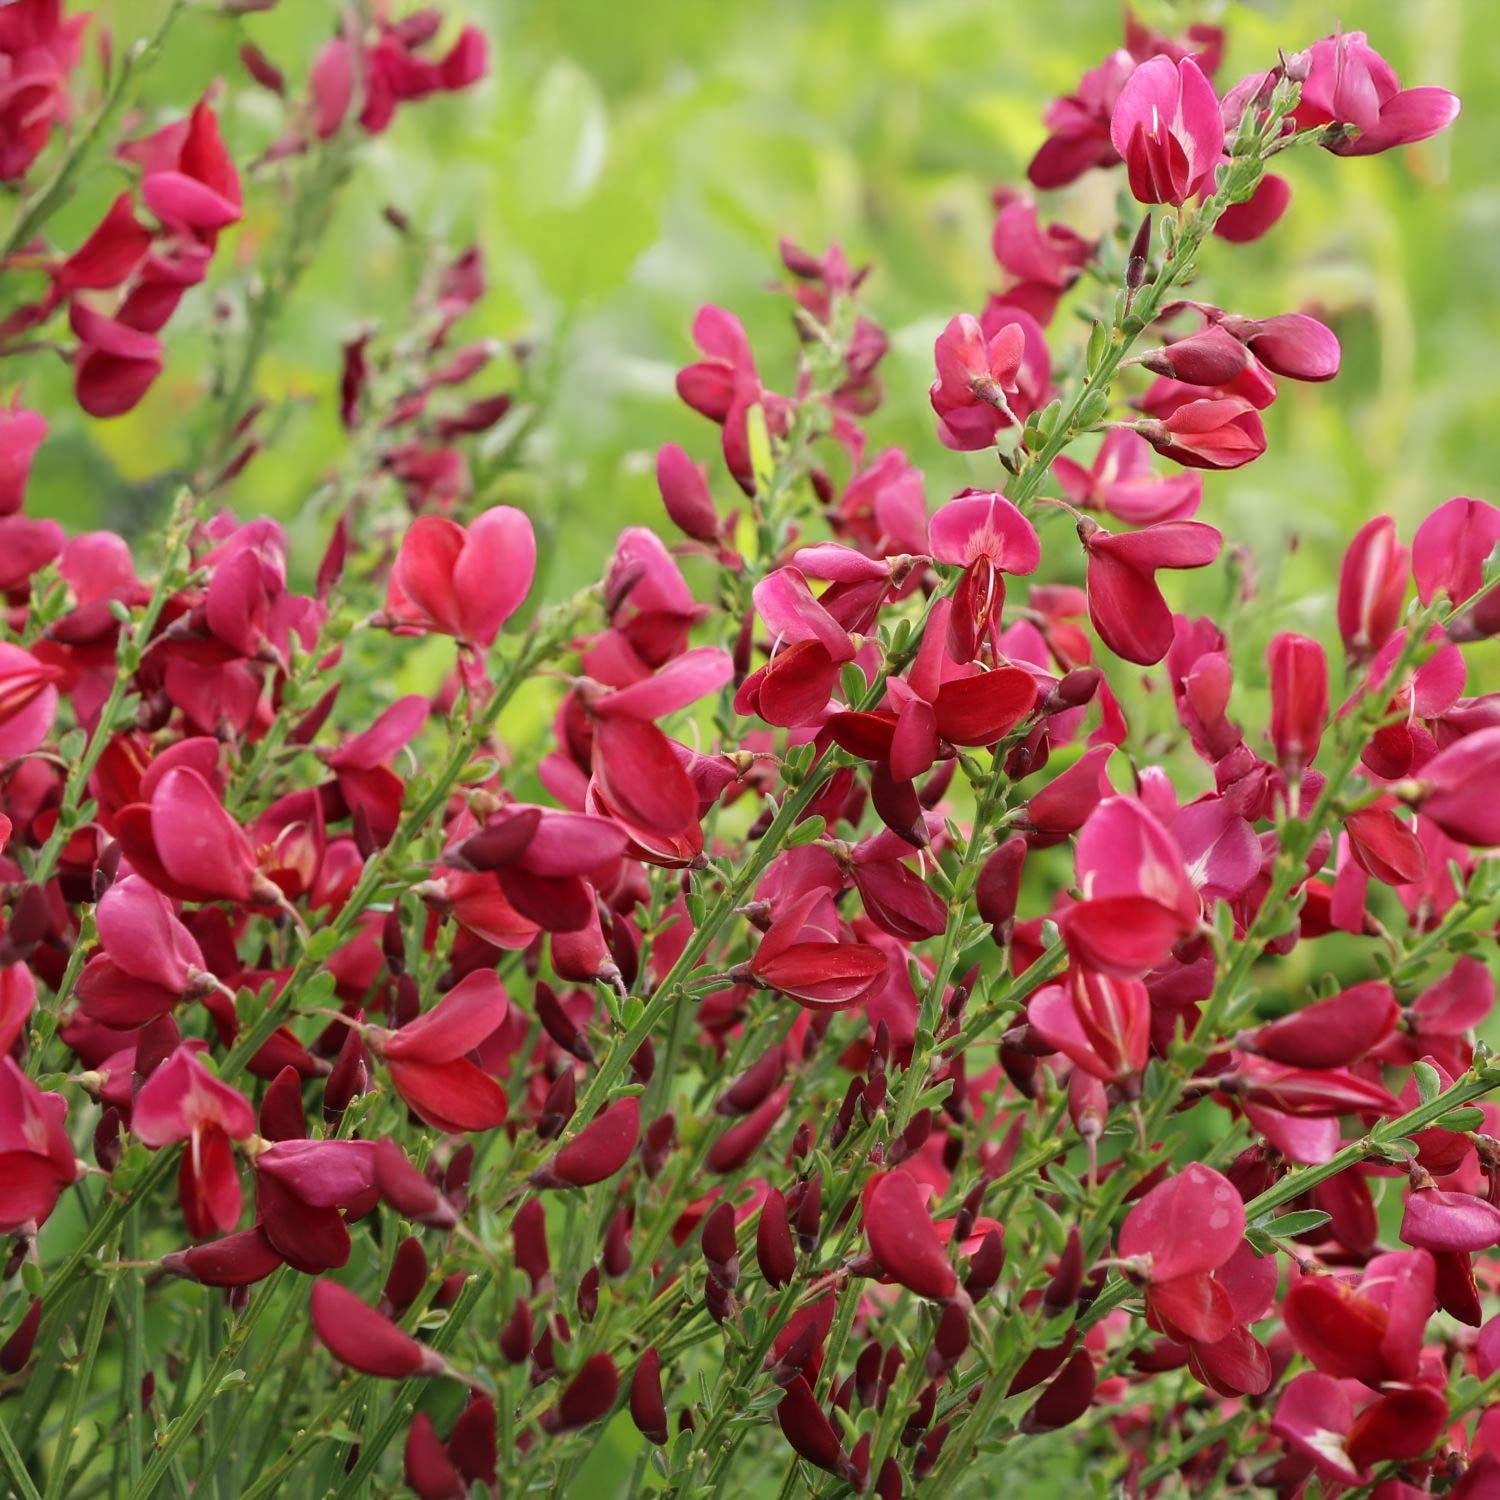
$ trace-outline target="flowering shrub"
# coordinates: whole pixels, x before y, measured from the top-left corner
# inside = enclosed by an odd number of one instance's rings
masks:
[[[1500,901],[1500,699],[1466,695],[1465,647],[1500,631],[1492,566],[1500,509],[1467,497],[1437,505],[1407,545],[1383,516],[1349,540],[1334,617],[1248,661],[1212,620],[1173,613],[1170,574],[1220,563],[1210,472],[1254,461],[1279,381],[1333,379],[1339,340],[1308,313],[1199,300],[1239,243],[1272,232],[1291,199],[1272,159],[1308,145],[1352,157],[1426,139],[1456,117],[1450,93],[1401,85],[1361,33],[1326,38],[1219,93],[1217,31],[1172,40],[1141,29],[1048,111],[1033,187],[1115,168],[1138,208],[1093,240],[1003,190],[993,240],[1005,288],[938,336],[929,398],[940,443],[993,456],[995,485],[930,508],[910,455],[865,447],[886,343],[844,254],[781,246],[801,364],[789,395],[768,389],[737,317],[704,307],[677,392],[719,432],[713,472],[673,444],[656,459],[664,515],[681,539],[628,528],[578,597],[542,604],[529,516],[472,500],[472,442],[508,415],[509,392],[474,393],[493,351],[460,331],[484,284],[478,251],[435,260],[399,337],[350,341],[337,374],[351,457],[322,497],[322,560],[291,558],[281,525],[233,513],[233,481],[273,436],[255,380],[277,313],[363,144],[400,109],[483,75],[483,40],[432,12],[357,11],[292,88],[271,58],[246,48],[247,75],[283,102],[284,128],[261,161],[233,161],[209,96],[158,122],[121,114],[154,42],[120,58],[98,97],[77,81],[85,22],[46,0],[0,8],[0,175],[19,183],[0,354],[66,357],[81,409],[102,420],[134,407],[165,366],[170,323],[266,173],[288,190],[292,225],[248,294],[202,461],[149,548],[27,516],[28,475],[48,424],[17,395],[0,415],[4,933],[0,940],[0,1463],[16,1496],[312,1495],[569,1493],[601,1424],[618,1414],[638,1432],[635,1493],[944,1495],[1026,1461],[1064,1427],[1080,1465],[1133,1493],[1243,1491],[1480,1497],[1500,1492],[1500,1322],[1484,1320],[1500,1229],[1499,1071],[1474,1035],[1496,998],[1487,955]],[[80,243],[54,243],[52,214],[92,152],[112,155],[130,183]],[[507,710],[523,687],[552,694],[552,748],[532,767],[506,747]],[[394,696],[392,663],[430,636],[450,640],[451,673],[433,695]],[[1327,941],[1356,955],[1356,983],[1321,978]],[[1081,345],[1059,323],[1065,298],[1088,319]]]

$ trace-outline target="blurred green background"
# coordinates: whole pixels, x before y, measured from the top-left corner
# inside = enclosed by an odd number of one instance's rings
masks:
[[[483,246],[491,285],[466,333],[537,341],[531,381],[540,401],[524,477],[499,477],[552,538],[550,595],[593,577],[617,524],[659,519],[650,459],[663,440],[712,459],[717,434],[675,401],[672,372],[692,354],[687,327],[698,304],[716,300],[744,317],[769,384],[786,389],[795,357],[784,300],[770,293],[779,233],[817,249],[833,238],[873,266],[868,307],[891,334],[886,407],[870,422],[872,449],[898,442],[928,475],[929,501],[1003,477],[992,457],[951,455],[937,446],[925,397],[933,332],[957,310],[978,310],[998,278],[989,250],[991,188],[1018,179],[1041,136],[1040,109],[1120,41],[1115,0],[1009,5],[982,0],[447,0],[450,21],[474,20],[490,37],[493,76],[474,91],[409,107],[366,152],[322,249],[283,317],[261,376],[264,391],[294,402],[271,450],[256,460],[232,496],[242,514],[264,509],[292,519],[342,449],[335,414],[339,343],[366,325],[397,327],[420,264],[379,216],[393,202],[439,243]],[[1214,246],[1204,258],[1203,295],[1253,315],[1317,304],[1333,315],[1346,350],[1344,373],[1331,387],[1287,387],[1269,417],[1271,453],[1239,474],[1209,477],[1204,515],[1255,549],[1257,570],[1312,621],[1325,610],[1344,539],[1365,518],[1388,509],[1409,527],[1451,493],[1490,493],[1500,451],[1500,408],[1493,371],[1500,337],[1500,49],[1492,0],[1295,0],[1178,6],[1141,0],[1139,14],[1162,27],[1218,18],[1231,32],[1220,87],[1335,28],[1365,28],[1409,83],[1443,83],[1461,92],[1465,112],[1452,132],[1413,151],[1353,162],[1301,151],[1283,159],[1297,198],[1278,230],[1254,247]],[[211,339],[213,298],[191,294],[169,330],[169,370],[136,413],[106,424],[84,419],[65,397],[66,372],[43,364],[7,372],[52,417],[55,435],[38,462],[31,509],[79,524],[141,529],[165,501],[163,474],[182,462]],[[280,104],[245,83],[235,52],[248,35],[300,86],[311,54],[334,26],[335,0],[289,0],[238,24],[202,10],[184,18],[143,93],[145,111],[181,105],[219,76],[232,81],[224,130],[243,160],[277,134]],[[275,188],[250,187],[248,220],[215,261],[214,280],[234,294],[280,223]],[[1109,221],[1121,175],[1096,173],[1043,207],[1084,228]],[[100,0],[94,10],[120,41],[149,31],[163,0]],[[82,233],[119,180],[102,171],[55,225],[60,240]]]

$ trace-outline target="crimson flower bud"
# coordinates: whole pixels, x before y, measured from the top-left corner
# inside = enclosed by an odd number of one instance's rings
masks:
[[[844,1474],[849,1464],[836,1430],[818,1403],[808,1382],[800,1374],[786,1386],[786,1393],[777,1408],[777,1421],[783,1435],[796,1454],[814,1466],[836,1475]]]
[[[997,1227],[989,1230],[979,1247],[970,1258],[968,1272],[965,1281],[965,1290],[972,1300],[977,1301],[993,1288],[998,1281],[1004,1265],[1004,1239],[1002,1230]]]
[[[878,1500],[903,1500],[903,1481],[901,1469],[894,1457],[888,1457],[883,1463],[876,1479],[875,1492]]]
[[[1284,631],[1273,638],[1267,650],[1271,690],[1271,737],[1281,769],[1295,779],[1315,758],[1326,723],[1329,705],[1328,667],[1323,648],[1316,641]]]
[[[105,1107],[96,1126],[93,1137],[93,1149],[96,1162],[104,1172],[112,1173],[118,1164],[122,1154],[120,1113],[113,1105]]]
[[[575,1430],[593,1423],[608,1414],[617,1399],[619,1381],[616,1366],[609,1355],[601,1353],[588,1359],[565,1389],[555,1406],[543,1414],[539,1422],[545,1431],[554,1434]]]
[[[646,1130],[641,1152],[642,1167],[648,1178],[654,1179],[659,1173],[675,1143],[675,1117],[669,1112],[656,1119]]]
[[[926,1356],[925,1368],[930,1378],[936,1380],[954,1365],[967,1349],[969,1344],[968,1308],[958,1300],[945,1305]]]
[[[796,1273],[796,1260],[785,1197],[778,1188],[769,1189],[762,1206],[757,1227],[756,1246],[757,1263],[763,1277],[772,1288],[779,1288],[789,1283]]]
[[[1042,1308],[1050,1317],[1074,1305],[1078,1299],[1082,1286],[1084,1266],[1081,1238],[1077,1226],[1070,1226],[1064,1250],[1043,1293]]]
[[[716,1206],[705,1219],[702,1228],[702,1247],[705,1260],[713,1276],[729,1291],[738,1283],[739,1265],[733,1205],[726,1201]]]
[[[604,1273],[613,1278],[624,1276],[629,1272],[632,1263],[631,1246],[631,1236],[633,1220],[633,1210],[630,1204],[622,1204],[612,1216],[605,1234],[601,1258]]]
[[[732,1314],[735,1303],[732,1293],[711,1273],[706,1279],[705,1284],[704,1300],[706,1309],[715,1322],[722,1325]]]
[[[258,1131],[266,1140],[277,1141],[305,1138],[307,1130],[302,1100],[302,1079],[295,1068],[289,1065],[280,1070],[267,1089],[261,1101],[258,1118]]]
[[[915,1406],[907,1416],[900,1438],[902,1445],[909,1447],[917,1443],[930,1425],[935,1412],[938,1388],[935,1382],[924,1387]]]
[[[708,1154],[707,1165],[714,1173],[730,1173],[742,1167],[781,1117],[791,1093],[790,1084],[783,1084],[749,1115],[726,1131],[715,1141]]]
[[[555,1079],[548,1092],[539,1113],[536,1126],[537,1135],[545,1140],[554,1139],[561,1134],[574,1114],[576,1106],[576,1080],[571,1065]]]
[[[1138,291],[1145,282],[1151,241],[1152,215],[1148,212],[1144,217],[1133,239],[1127,260],[1125,279],[1126,288],[1131,292]]]
[[[1071,1424],[1084,1414],[1092,1403],[1096,1384],[1096,1374],[1092,1357],[1086,1349],[1079,1349],[1068,1361],[1027,1413],[1022,1424],[1022,1430],[1028,1434],[1054,1431]]]
[[[546,1235],[545,1212],[539,1199],[533,1198],[522,1205],[512,1221],[512,1245],[514,1262],[527,1274],[533,1294],[543,1291],[551,1283],[550,1260]]]
[[[693,463],[684,450],[676,444],[666,444],[659,450],[656,463],[656,478],[661,497],[669,518],[687,537],[712,546],[719,540],[720,522],[710,494],[706,473],[702,467]]]
[[[1245,346],[1218,325],[1210,324],[1197,332],[1142,356],[1139,363],[1153,372],[1193,386],[1216,387],[1228,385],[1250,362]]]
[[[382,1310],[398,1318],[419,1297],[428,1275],[428,1265],[426,1255],[419,1241],[414,1236],[407,1236],[398,1244],[391,1269],[384,1286]]]
[[[585,1323],[592,1322],[597,1313],[599,1296],[600,1272],[598,1266],[591,1266],[580,1279],[577,1296],[577,1306],[580,1319]]]
[[[816,1250],[820,1235],[822,1177],[820,1173],[815,1175],[805,1183],[796,1208],[795,1225],[798,1242],[804,1254],[811,1255]]]
[[[784,1070],[784,1048],[778,1044],[767,1050],[729,1085],[715,1103],[715,1112],[725,1116],[743,1116],[754,1110],[780,1081]]]
[[[629,1410],[635,1426],[648,1440],[659,1445],[665,1445],[670,1437],[662,1389],[660,1357],[655,1347],[650,1347],[643,1354],[632,1376],[629,1397]]]
[[[344,1287],[323,1277],[314,1284],[311,1299],[312,1320],[318,1336],[338,1361],[362,1373],[390,1379],[405,1379],[420,1375],[429,1376],[444,1373],[447,1366],[439,1354],[410,1337]]]
[[[1393,519],[1380,515],[1359,529],[1346,551],[1342,565],[1337,606],[1338,627],[1347,653],[1357,661],[1367,660],[1383,647],[1397,628],[1407,585],[1408,552],[1399,541]]]
[[[39,1327],[42,1311],[42,1300],[34,1297],[16,1329],[0,1348],[0,1372],[15,1374],[24,1368],[30,1357]]]
[[[609,1105],[575,1137],[530,1177],[532,1185],[544,1189],[588,1186],[613,1176],[625,1166],[639,1139],[640,1111],[638,1098],[631,1094]]]
[[[440,1195],[428,1179],[414,1167],[394,1140],[384,1137],[375,1143],[373,1162],[374,1183],[383,1200],[400,1213],[418,1222],[437,1228],[449,1228],[458,1221],[453,1205]]]
[[[467,1491],[463,1478],[438,1437],[430,1419],[425,1412],[417,1412],[408,1433],[403,1453],[403,1467],[406,1484],[421,1500],[462,1500]]]
[[[536,986],[534,1000],[537,1017],[553,1042],[564,1051],[586,1063],[592,1063],[595,1055],[586,1035],[567,1012],[550,986],[540,982]]]
[[[951,1297],[957,1286],[957,1279],[913,1177],[898,1169],[874,1176],[864,1191],[863,1208],[866,1234],[872,1254],[885,1273],[917,1295],[943,1301]]]
[[[511,1315],[502,1327],[499,1337],[499,1346],[503,1357],[514,1366],[524,1363],[530,1354],[534,1338],[534,1323],[529,1304],[519,1298]]]

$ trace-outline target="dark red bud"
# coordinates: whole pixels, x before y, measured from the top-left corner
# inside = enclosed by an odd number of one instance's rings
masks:
[[[588,1269],[580,1279],[577,1297],[577,1307],[580,1319],[583,1323],[591,1323],[597,1314],[599,1298],[600,1270],[596,1265]]]
[[[0,1348],[0,1370],[7,1374],[15,1374],[22,1370],[29,1360],[39,1327],[42,1311],[41,1298],[33,1298],[26,1313],[12,1334]]]
[[[601,1353],[588,1359],[564,1390],[556,1405],[543,1414],[540,1423],[544,1430],[553,1434],[574,1430],[592,1423],[607,1415],[615,1403],[619,1385],[617,1369],[609,1355]]]
[[[756,1246],[757,1263],[762,1275],[771,1287],[779,1288],[789,1283],[795,1275],[797,1262],[788,1216],[786,1200],[780,1189],[770,1188],[762,1205],[757,1227]]]
[[[502,1327],[499,1338],[499,1347],[504,1358],[513,1366],[526,1362],[532,1348],[534,1336],[534,1324],[529,1305],[519,1298],[511,1315]]]
[[[385,1310],[398,1318],[420,1295],[428,1276],[427,1256],[416,1237],[408,1236],[398,1244],[391,1269],[384,1287]]]
[[[670,1437],[662,1389],[660,1357],[656,1349],[651,1346],[642,1356],[632,1376],[629,1400],[630,1415],[638,1430],[650,1441],[659,1445],[665,1445]]]

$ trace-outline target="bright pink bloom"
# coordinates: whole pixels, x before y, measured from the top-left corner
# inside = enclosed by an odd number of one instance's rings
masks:
[[[1120,658],[1146,666],[1162,660],[1173,643],[1173,616],[1155,580],[1156,569],[1189,569],[1209,565],[1217,556],[1223,540],[1218,530],[1194,521],[1165,521],[1132,533],[1112,534],[1086,519],[1079,522],[1078,532],[1088,555],[1086,581],[1090,619],[1104,644]]]
[[[1281,768],[1295,778],[1314,760],[1327,722],[1329,703],[1328,668],[1323,646],[1305,637],[1284,631],[1273,638],[1267,651],[1271,685],[1271,737]]]
[[[156,1148],[184,1141],[190,1144],[182,1158],[179,1179],[180,1200],[189,1232],[196,1238],[233,1231],[239,1221],[243,1195],[229,1142],[248,1138],[255,1130],[255,1114],[247,1099],[208,1070],[186,1044],[153,1071],[136,1096],[131,1113],[131,1130],[145,1145]]]
[[[1198,928],[1200,903],[1176,840],[1136,798],[1117,796],[1102,800],[1079,834],[1075,859],[1076,880],[1081,899],[1062,914],[1061,925],[1069,948],[1080,963],[1117,978],[1138,978],[1166,960],[1175,944]]]
[[[142,200],[169,230],[190,235],[211,244],[219,231],[241,218],[243,202],[239,176],[224,146],[214,111],[202,100],[193,110],[175,162],[150,165],[141,183]]]
[[[1424,818],[1428,818],[1457,842],[1485,848],[1500,845],[1500,727],[1482,729],[1455,742],[1420,769],[1416,801]]]
[[[369,1030],[370,1047],[384,1060],[395,1090],[411,1109],[436,1129],[454,1134],[495,1128],[507,1118],[507,1097],[500,1085],[469,1058],[504,1023],[510,1000],[495,973],[476,969],[448,991],[436,1005],[396,1031]]]
[[[48,424],[42,416],[21,406],[17,395],[13,394],[8,409],[0,405],[0,515],[12,515],[22,508],[34,456],[47,434]]]
[[[33,751],[46,739],[55,718],[58,700],[56,683],[64,676],[60,668],[44,664],[22,647],[0,642],[0,759],[12,761]]]
[[[939,509],[932,518],[929,529],[931,554],[936,561],[965,568],[965,576],[955,591],[949,630],[951,650],[958,661],[970,661],[995,629],[1005,602],[1004,574],[1025,575],[1034,572],[1040,561],[1040,544],[1034,528],[1013,503],[998,494],[966,491]]]
[[[1424,1333],[1433,1308],[1436,1273],[1433,1257],[1425,1249],[1376,1255],[1366,1264],[1355,1286],[1333,1276],[1305,1274],[1293,1280],[1283,1303],[1283,1320],[1295,1346],[1325,1375],[1377,1385],[1389,1381],[1410,1381],[1417,1375]]]
[[[1333,1068],[1359,1061],[1395,1030],[1399,1012],[1392,989],[1380,980],[1362,983],[1259,1027],[1239,1044],[1273,1061],[1301,1068]]]
[[[1199,192],[1212,187],[1214,172],[1223,154],[1225,132],[1215,91],[1196,62],[1188,57],[1177,62],[1158,56],[1137,67],[1125,84],[1113,109],[1110,133],[1115,150],[1125,160],[1132,194],[1141,202],[1180,205]]]
[[[1397,627],[1406,590],[1408,553],[1399,540],[1393,519],[1382,515],[1366,523],[1354,536],[1345,554],[1341,571],[1337,610],[1338,627],[1347,652],[1357,660],[1366,660],[1385,645]]]
[[[1414,538],[1411,556],[1413,574],[1422,604],[1429,604],[1441,592],[1454,605],[1465,604],[1483,589],[1485,567],[1500,540],[1500,509],[1485,502],[1458,496],[1436,509],[1422,522]],[[1491,589],[1448,627],[1453,639],[1474,639],[1500,632],[1500,587]]]
[[[1266,451],[1266,439],[1263,424],[1256,408],[1250,401],[1237,395],[1215,399],[1190,400],[1178,406],[1162,420],[1150,418],[1137,422],[1134,429],[1166,457],[1191,468],[1234,469],[1252,461]]]
[[[62,1190],[76,1179],[78,1169],[66,1129],[67,1103],[61,1095],[38,1089],[9,1055],[0,1058],[0,1232],[15,1233],[46,1220]]]
[[[64,18],[61,0],[19,0],[0,8],[0,181],[13,182],[23,178],[48,141],[54,124],[67,121],[70,111],[68,80],[82,53],[81,35],[89,20],[87,13]]]
[[[1017,195],[1000,203],[991,242],[996,261],[1013,279],[1002,294],[1002,300],[1027,312],[1041,324],[1050,322],[1058,301],[1077,280],[1096,247],[1062,223],[1053,223],[1042,229],[1033,199]]]
[[[954,317],[935,341],[934,352],[937,375],[928,395],[939,420],[939,437],[945,446],[967,451],[992,446],[998,431],[1012,422],[1009,398],[1016,394],[1026,342],[1025,330],[1019,321],[1008,322],[990,337],[986,335],[978,320],[967,314]]]
[[[151,332],[144,332],[90,308],[75,297],[69,308],[70,325],[79,342],[75,371],[75,394],[81,408],[91,416],[105,418],[120,415],[134,408],[163,369],[162,343]]]
[[[1327,148],[1342,156],[1365,156],[1424,140],[1442,131],[1457,118],[1461,102],[1450,91],[1432,86],[1404,90],[1389,63],[1369,45],[1364,32],[1343,32],[1316,42],[1304,55],[1309,70],[1293,117],[1301,130],[1336,124],[1352,127],[1357,133],[1334,142]]]
[[[1027,1007],[1027,1018],[1032,1028],[1048,1043],[1089,1074],[1107,1083],[1117,1083],[1139,1075],[1145,1069],[1150,1041],[1150,1001],[1145,985],[1135,979],[1118,978],[1085,968],[1074,967],[1065,983],[1038,990]]]
[[[1189,519],[1196,513],[1202,498],[1202,478],[1194,472],[1155,477],[1150,470],[1150,445],[1130,427],[1115,427],[1105,436],[1092,465],[1088,469],[1063,455],[1055,459],[1052,471],[1067,499],[1077,507],[1104,510],[1129,525],[1144,526],[1160,521]]]
[[[513,507],[501,505],[487,510],[466,528],[441,516],[421,516],[407,530],[390,578],[385,612],[397,628],[448,634],[473,650],[486,650],[529,593],[535,573],[536,555],[535,537],[529,517]]]

